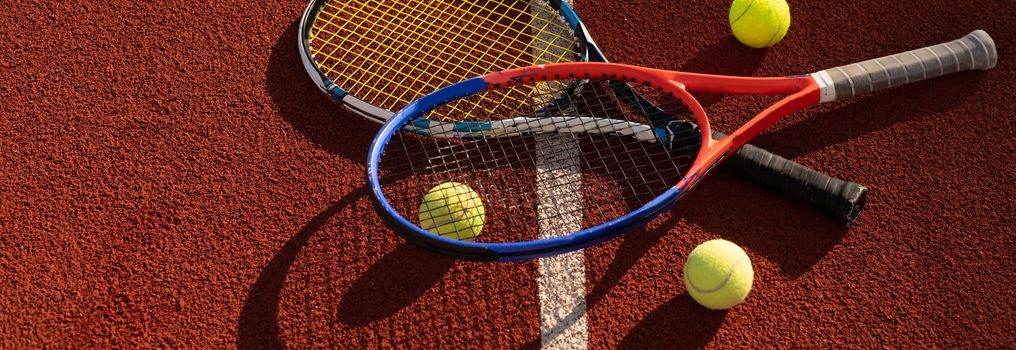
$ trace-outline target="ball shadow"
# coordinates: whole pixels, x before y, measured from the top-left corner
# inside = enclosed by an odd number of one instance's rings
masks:
[[[372,266],[356,280],[340,301],[337,314],[340,321],[352,326],[359,326],[384,318],[409,305],[439,281],[452,266],[454,260],[422,250],[408,244],[403,243]],[[333,217],[340,212],[347,209],[368,193],[366,187],[360,187],[343,197],[311,220],[296,234],[288,240],[262,270],[248,294],[239,318],[237,347],[243,349],[283,348],[278,325],[279,305],[286,278],[300,251],[314,235]]]

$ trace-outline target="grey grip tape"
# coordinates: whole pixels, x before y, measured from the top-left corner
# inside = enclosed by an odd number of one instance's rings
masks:
[[[961,38],[953,41],[884,57],[825,70],[811,75],[822,89],[821,102],[826,102],[889,88],[957,72],[972,70],[985,70],[993,68],[997,62],[997,54],[994,42],[984,30],[976,30]]]

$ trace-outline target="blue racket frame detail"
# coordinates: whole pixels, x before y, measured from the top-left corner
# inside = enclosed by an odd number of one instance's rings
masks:
[[[526,260],[558,254],[588,247],[642,227],[648,221],[671,207],[683,192],[676,187],[672,187],[661,195],[629,213],[599,225],[566,235],[539,240],[507,243],[490,243],[462,241],[443,237],[427,232],[399,214],[388,201],[381,187],[380,176],[378,168],[382,154],[394,134],[401,131],[406,124],[424,123],[429,124],[430,120],[421,117],[424,113],[450,101],[476,94],[486,89],[489,85],[480,76],[440,89],[415,101],[394,115],[382,128],[370,147],[367,162],[367,174],[372,203],[383,221],[398,234],[413,243],[442,254],[468,260],[509,262]]]

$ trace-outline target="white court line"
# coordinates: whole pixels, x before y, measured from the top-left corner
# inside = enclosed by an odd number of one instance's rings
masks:
[[[540,307],[541,344],[544,349],[586,349],[588,345],[588,332],[586,312],[584,255],[581,250],[538,260],[540,273],[538,282]],[[581,176],[579,170],[579,145],[572,134],[541,134],[536,137],[537,197],[538,227],[542,239],[580,230],[582,221]],[[534,53],[537,64],[544,60],[538,54],[537,44],[549,42],[546,38],[535,38]],[[531,6],[534,21],[554,20],[545,17],[546,13],[538,12]]]
[[[585,272],[583,250],[539,259],[539,292],[541,311],[541,343],[545,349],[586,349],[588,340],[585,292]],[[578,145],[572,134],[542,134],[537,137],[537,188],[540,237],[549,237],[576,231],[581,228],[581,209],[579,161]]]

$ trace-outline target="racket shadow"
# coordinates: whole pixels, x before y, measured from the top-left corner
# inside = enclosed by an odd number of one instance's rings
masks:
[[[337,320],[351,326],[360,326],[385,318],[412,303],[444,277],[454,263],[453,259],[433,254],[406,243],[402,243],[369,268],[352,285],[343,295],[336,312]],[[265,266],[248,293],[239,317],[237,347],[243,349],[283,348],[279,326],[280,299],[290,270],[302,250],[316,233],[338,214],[356,205],[367,193],[366,187],[358,187],[317,215],[287,241]]]
[[[755,76],[767,54],[768,50],[760,50],[748,47],[740,43],[733,36],[727,36],[722,40],[702,49],[695,56],[682,66],[679,70],[686,72],[706,73],[736,76]],[[695,93],[696,98],[708,113],[710,106],[720,101],[725,95],[721,94]]]
[[[366,187],[359,187],[340,199],[330,207],[313,218],[285,243],[260,272],[255,283],[249,290],[239,317],[237,333],[237,348],[244,349],[283,348],[279,334],[279,320],[280,300],[287,275],[303,248],[308,242],[332,217],[354,205],[367,194]]]
[[[366,151],[377,129],[374,124],[334,103],[321,93],[307,77],[300,60],[299,51],[294,48],[298,35],[299,19],[288,26],[272,47],[266,72],[266,88],[279,115],[306,139],[333,154],[362,163],[366,157]]]
[[[814,116],[782,128],[773,130],[758,136],[753,143],[761,147],[774,149],[787,158],[791,158],[825,148],[831,145],[839,144],[890,128],[899,123],[922,118],[942,112],[958,108],[964,104],[978,91],[984,90],[978,88],[987,78],[988,74],[957,74],[940,77],[935,80],[920,82],[906,88],[894,89],[835,104],[832,110],[825,112],[816,112]],[[793,149],[776,147],[778,145],[791,145],[795,145]],[[849,155],[842,155],[842,159],[850,159]],[[920,153],[920,148],[912,150]]]
[[[387,317],[411,304],[441,280],[452,267],[455,260],[425,251],[404,242],[373,265],[355,281],[348,291],[344,294],[337,308],[337,319],[349,326],[362,326]]]
[[[595,307],[620,280],[638,261],[650,249],[655,246],[670,229],[674,225],[683,217],[679,215],[669,215],[661,224],[650,224],[654,228],[628,234],[621,239],[620,246],[616,251],[612,260],[601,278],[597,280],[587,294],[585,304],[570,311],[568,315],[560,319],[574,321],[579,319],[582,314]],[[547,332],[554,334],[564,334],[563,330],[567,329],[572,326],[574,322],[563,321],[552,326]],[[539,337],[524,345],[521,349],[539,349],[543,340]]]
[[[683,293],[658,307],[638,323],[621,341],[618,345],[618,349],[676,348],[697,349],[703,348],[718,330],[728,312],[709,310],[697,304],[687,293]]]

